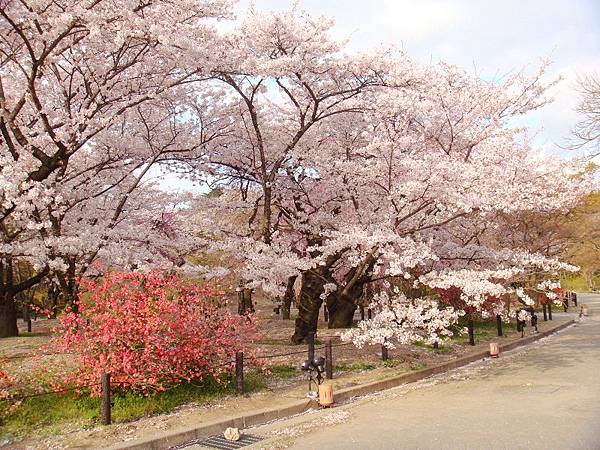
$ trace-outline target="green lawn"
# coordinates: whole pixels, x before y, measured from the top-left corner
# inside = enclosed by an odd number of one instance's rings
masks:
[[[483,340],[489,340],[497,337],[497,327],[495,319],[491,321],[474,321],[474,330],[475,344]],[[467,345],[469,341],[468,333],[460,334],[457,331],[452,338],[453,342],[463,345]],[[507,323],[503,322],[502,324],[503,332],[507,333],[512,331],[516,331],[516,322]],[[464,318],[459,321],[458,328],[467,327],[467,322]]]
[[[99,398],[91,398],[86,394],[67,393],[40,396],[27,399],[1,423],[0,438],[11,436],[24,436],[35,430],[50,433],[60,433],[66,423],[87,427],[99,423],[100,403]],[[112,417],[114,422],[125,422],[148,415],[168,412],[181,405],[193,402],[204,402],[235,392],[235,386],[229,379],[225,379],[220,383],[209,379],[200,384],[182,384],[163,392],[148,396],[134,393],[120,394],[115,392],[113,399]],[[266,376],[259,372],[255,371],[245,375],[246,392],[253,392],[263,389],[266,385]]]

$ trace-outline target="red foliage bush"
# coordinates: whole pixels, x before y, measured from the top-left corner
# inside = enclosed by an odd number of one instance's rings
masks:
[[[113,273],[108,274],[98,281],[82,280],[82,292],[78,304],[78,313],[69,310],[61,316],[54,344],[56,351],[75,354],[77,369],[62,376],[62,384],[80,387],[94,385],[92,391],[98,394],[101,373],[110,373],[112,381],[125,389],[134,389],[146,393],[163,390],[170,384],[193,380],[201,380],[208,376],[217,378],[223,373],[231,370],[236,351],[245,351],[245,361],[251,364],[256,361],[254,351],[247,345],[257,337],[256,323],[251,316],[238,316],[225,309],[225,293],[209,286],[200,286],[184,282],[175,276],[163,276],[157,272],[146,273]]]

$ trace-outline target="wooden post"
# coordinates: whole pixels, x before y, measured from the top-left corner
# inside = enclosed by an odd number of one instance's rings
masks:
[[[500,315],[496,315],[497,332],[497,336],[501,337],[502,336],[503,336],[502,322],[501,317]]]
[[[367,319],[370,319],[368,320],[372,319],[372,312],[370,308],[368,308],[367,313]]]
[[[326,369],[326,378],[329,379],[333,379],[333,362],[332,347],[332,343],[331,339],[328,339],[326,345],[325,349]]]
[[[574,306],[578,306],[577,301],[577,296],[576,292],[572,292],[571,297],[574,304]]]
[[[468,323],[467,323],[469,339],[469,345],[475,346],[474,333],[474,324],[472,319],[468,319]]]
[[[329,321],[329,318],[328,309],[325,303],[324,305],[324,321],[327,322]]]
[[[243,352],[239,351],[236,354],[235,366],[236,372],[236,391],[239,395],[244,393],[244,383],[243,360]]]
[[[552,303],[548,303],[548,318],[551,322],[553,320],[552,315]]]
[[[548,320],[547,315],[547,313],[546,304],[542,304],[543,312],[543,320],[546,321]]]
[[[360,314],[361,320],[365,320],[365,312],[363,304],[362,306],[361,304],[359,308],[360,310]]]
[[[110,374],[104,373],[101,377],[101,425],[111,425],[111,395],[110,378]]]
[[[382,352],[382,359],[383,361],[387,361],[389,357],[388,348],[384,345],[386,344],[382,344],[382,348],[381,346]]]
[[[23,311],[23,320],[26,322],[27,326],[27,332],[30,333],[32,332],[32,326],[31,315],[30,310],[28,305],[25,305]]]
[[[315,334],[312,330],[311,332],[309,332],[307,337],[308,349],[308,359],[311,363],[314,360],[315,356]]]

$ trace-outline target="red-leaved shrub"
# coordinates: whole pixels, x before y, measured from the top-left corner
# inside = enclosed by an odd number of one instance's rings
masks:
[[[256,323],[251,316],[237,316],[224,308],[225,296],[223,292],[209,286],[200,286],[188,283],[175,276],[163,276],[159,272],[141,273],[122,273],[112,272],[97,281],[83,279],[77,314],[70,310],[61,316],[54,345],[56,350],[76,355],[76,369],[62,376],[62,384],[80,387],[94,385],[91,392],[98,393],[101,373],[110,373],[112,382],[124,389],[134,389],[146,393],[164,390],[168,385],[191,380],[201,380],[208,376],[217,378],[223,373],[231,370],[236,351],[244,351],[246,363],[256,362],[253,350],[247,345],[257,337]]]

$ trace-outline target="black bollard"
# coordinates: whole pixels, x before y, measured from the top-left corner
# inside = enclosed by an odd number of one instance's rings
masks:
[[[315,334],[312,330],[311,332],[309,332],[307,337],[308,349],[308,360],[312,362],[314,360],[315,356]]]
[[[468,329],[469,341],[469,345],[473,346],[475,345],[474,332],[474,324],[472,319],[469,319],[467,325]]]
[[[101,375],[101,425],[111,425],[111,393],[110,378],[110,374],[106,373]]]
[[[549,320],[547,318],[547,313],[546,304],[542,304],[543,314],[543,320],[545,321]]]
[[[236,390],[238,394],[244,394],[244,381],[243,358],[243,352],[236,352],[235,368],[236,372]]]
[[[332,347],[332,343],[331,339],[328,339],[325,349],[326,369],[326,378],[329,379],[333,379],[333,362]]]

